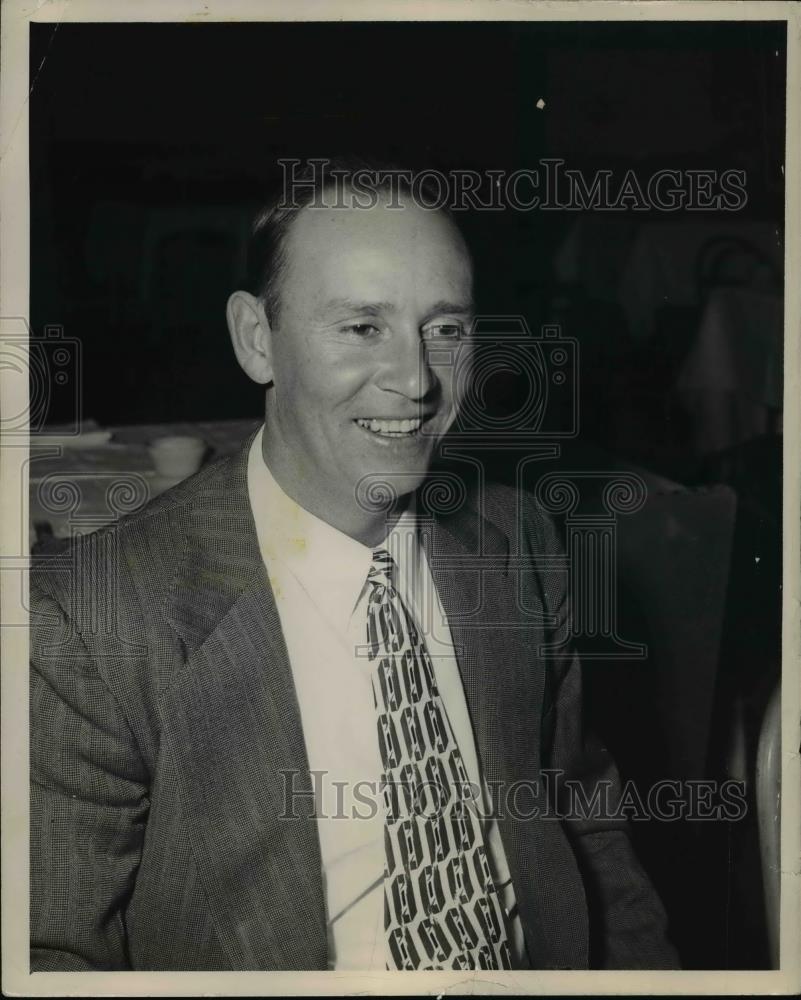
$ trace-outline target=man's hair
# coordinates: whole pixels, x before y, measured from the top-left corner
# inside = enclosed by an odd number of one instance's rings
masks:
[[[261,300],[270,325],[276,324],[280,311],[280,288],[287,266],[287,238],[293,222],[301,210],[311,205],[322,207],[335,204],[327,193],[336,185],[336,191],[351,190],[356,183],[364,190],[364,183],[369,180],[370,193],[383,194],[391,193],[423,196],[424,204],[454,218],[446,205],[440,205],[441,195],[419,171],[377,159],[351,155],[286,162],[285,166],[291,166],[291,192],[285,187],[258,212],[252,226],[247,256],[247,289]]]

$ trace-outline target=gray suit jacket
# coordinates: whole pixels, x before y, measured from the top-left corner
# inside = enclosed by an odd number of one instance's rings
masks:
[[[42,557],[32,575],[31,772],[31,969],[235,970],[325,969],[327,950],[320,854],[304,743],[291,670],[247,497],[246,449],[214,464],[113,527],[84,538],[59,557]],[[427,536],[432,571],[450,622],[484,776],[491,786],[541,789],[542,768],[559,768],[591,790],[598,780],[618,781],[608,753],[586,744],[582,733],[580,669],[567,641],[556,652],[541,656],[542,643],[568,639],[565,575],[553,527],[544,515],[508,489],[492,488],[450,514],[432,518]],[[665,915],[630,847],[624,822],[612,819],[515,818],[508,809],[499,823],[534,968],[675,968],[677,956],[665,938]],[[286,818],[287,786],[293,782],[296,819]],[[531,794],[518,797],[519,809],[532,812]]]

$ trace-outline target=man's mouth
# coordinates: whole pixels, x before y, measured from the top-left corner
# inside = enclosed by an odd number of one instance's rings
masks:
[[[361,427],[379,436],[391,438],[399,438],[412,437],[417,434],[423,422],[421,418],[403,419],[357,418],[355,422]]]

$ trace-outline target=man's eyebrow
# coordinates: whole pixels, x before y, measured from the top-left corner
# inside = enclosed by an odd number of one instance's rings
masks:
[[[345,297],[335,297],[324,302],[320,310],[321,315],[333,310],[370,315],[377,315],[398,311],[395,303],[388,301],[378,301],[356,300]],[[463,316],[468,316],[472,314],[474,307],[472,301],[454,302],[440,300],[426,311],[426,320],[440,314],[453,314]]]
[[[472,301],[453,302],[444,300],[437,301],[428,311],[426,315],[430,318],[439,314],[452,314],[464,316],[468,316],[472,314],[474,310],[474,305]]]

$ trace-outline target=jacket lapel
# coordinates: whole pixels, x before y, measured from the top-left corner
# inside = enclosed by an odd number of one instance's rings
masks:
[[[437,521],[430,542],[429,562],[452,633],[484,778],[491,790],[530,957],[535,968],[579,968],[587,965],[586,903],[578,869],[560,824],[554,820],[526,820],[514,815],[515,802],[509,798],[509,788],[522,788],[517,804],[521,813],[533,811],[534,801],[542,812],[546,803],[541,783],[541,718],[545,680],[545,663],[537,653],[543,642],[542,627],[543,607],[523,607],[519,574],[512,563],[515,552],[505,534],[478,514],[465,512]]]
[[[161,698],[164,749],[175,758],[192,845],[220,938],[235,969],[326,969],[327,945],[319,843],[313,807],[312,786],[294,683],[276,606],[260,553],[247,493],[248,446],[235,457],[215,467],[196,493],[189,517],[186,554],[174,580],[169,620],[186,647],[186,665]]]

